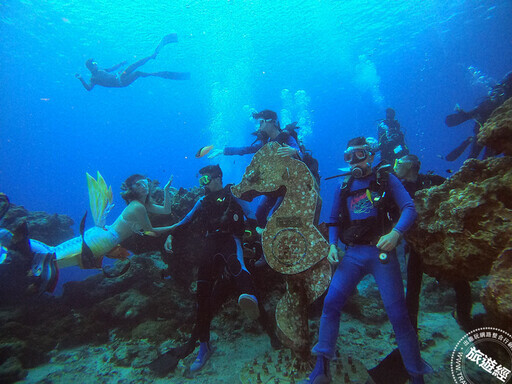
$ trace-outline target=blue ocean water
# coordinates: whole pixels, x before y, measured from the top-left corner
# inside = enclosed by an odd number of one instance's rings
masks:
[[[98,169],[114,190],[116,205],[110,219],[120,213],[124,205],[118,194],[120,183],[132,173],[143,173],[164,183],[174,174],[174,187],[197,185],[197,170],[213,161],[193,157],[201,146],[213,144],[218,148],[249,144],[256,124],[250,118],[252,110],[271,109],[280,113],[282,122],[300,120],[304,142],[318,159],[322,176],[335,175],[342,164],[342,152],[348,139],[358,135],[376,136],[377,124],[387,107],[394,107],[412,153],[421,157],[423,171],[431,170],[448,177],[447,169],[456,170],[468,154],[451,164],[441,158],[472,133],[472,122],[448,129],[443,121],[457,103],[468,110],[487,93],[488,86],[512,69],[512,4],[511,0],[485,1],[396,0],[392,1],[348,1],[298,0],[282,1],[144,1],[136,0],[6,1],[0,2],[0,159],[0,189],[15,203],[28,209],[67,214],[78,222],[89,205],[85,172],[95,174]],[[163,35],[178,32],[179,42],[163,48],[157,59],[142,66],[141,71],[189,71],[192,76],[191,81],[173,81],[153,77],[140,79],[123,89],[96,87],[88,93],[74,76],[77,72],[88,78],[85,60],[92,57],[105,68],[126,60],[135,61],[152,53]],[[224,170],[226,182],[238,182],[251,157],[217,157]],[[327,217],[336,181],[322,182],[323,218]]]

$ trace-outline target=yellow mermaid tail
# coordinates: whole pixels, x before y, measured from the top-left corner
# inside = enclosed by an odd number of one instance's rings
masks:
[[[99,171],[97,171],[97,181],[90,174],[86,173],[87,179],[91,212],[95,225],[99,227],[104,227],[105,225],[106,217],[114,205],[112,191],[111,187],[108,187],[104,179],[101,175]]]

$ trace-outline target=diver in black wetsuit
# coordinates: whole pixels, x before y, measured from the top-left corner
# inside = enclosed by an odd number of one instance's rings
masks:
[[[198,307],[195,333],[199,339],[200,345],[199,354],[190,368],[191,372],[196,372],[203,368],[213,352],[210,346],[210,325],[214,311],[229,292],[226,288],[226,281],[235,286],[238,293],[238,304],[248,317],[252,319],[259,318],[267,333],[272,334],[269,327],[269,322],[263,307],[257,299],[252,277],[244,265],[243,254],[241,239],[245,230],[245,217],[248,212],[248,203],[235,197],[231,192],[231,185],[223,186],[221,169],[218,165],[201,168],[199,172],[202,176],[199,181],[201,186],[205,187],[205,196],[200,199],[189,213],[180,222],[173,225],[171,231],[172,235],[168,237],[165,246],[166,251],[172,252],[172,238],[178,230],[191,223],[199,223],[201,232],[205,237],[202,256],[198,271],[197,284],[197,295]]]
[[[473,135],[464,140],[464,141],[444,158],[449,161],[454,161],[459,157],[470,144],[472,144],[468,158],[477,158],[484,147],[477,142],[477,136],[481,128],[489,118],[494,110],[505,102],[508,98],[512,97],[512,70],[497,84],[491,90],[486,98],[475,108],[468,112],[464,111],[459,107],[457,107],[457,113],[448,115],[445,120],[445,124],[449,127],[457,126],[471,119],[475,120],[473,131]],[[495,155],[494,151],[486,147],[484,154],[484,158]]]
[[[190,79],[190,73],[184,72],[174,72],[164,71],[152,73],[148,73],[135,70],[143,65],[148,61],[156,58],[162,47],[170,43],[177,42],[177,34],[173,33],[165,36],[161,41],[152,55],[142,59],[129,66],[123,71],[116,74],[111,73],[125,66],[127,62],[124,61],[110,68],[101,69],[93,59],[88,59],[85,64],[91,73],[91,77],[88,84],[79,73],[74,76],[79,79],[86,90],[91,91],[95,85],[106,87],[126,87],[132,83],[140,77],[147,77],[152,76],[175,80],[186,80]]]
[[[380,121],[378,128],[378,137],[379,149],[381,153],[381,160],[389,164],[394,164],[395,160],[409,153],[409,150],[405,142],[405,135],[400,129],[400,123],[395,118],[395,111],[391,108],[386,108],[386,119]]]
[[[441,176],[432,174],[419,174],[421,164],[417,156],[413,155],[407,155],[397,161],[394,169],[397,176],[402,182],[402,183],[413,199],[417,191],[442,184],[446,179]],[[413,326],[417,329],[417,322],[422,275],[421,257],[414,249],[410,248],[409,259],[407,267],[407,286],[406,303]],[[469,282],[465,280],[461,280],[452,283],[456,296],[456,309],[454,312],[454,317],[463,330],[470,331],[472,322],[471,311],[472,307],[471,288]]]

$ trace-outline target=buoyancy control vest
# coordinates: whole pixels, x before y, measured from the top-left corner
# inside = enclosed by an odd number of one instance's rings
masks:
[[[393,224],[393,218],[398,217],[399,211],[389,191],[389,180],[390,166],[377,166],[372,172],[375,176],[368,187],[362,189],[351,191],[351,188],[354,181],[354,176],[347,176],[343,182],[341,188],[339,221],[340,231],[340,240],[347,245],[365,244],[370,245],[376,245],[380,237],[391,231]],[[359,220],[351,220],[347,205],[347,201],[350,196],[358,195],[367,191],[372,195],[372,192],[376,192],[377,196],[372,198],[372,204],[377,210],[378,215]]]
[[[228,184],[220,191],[207,194],[204,198],[202,204],[204,223],[208,235],[219,234],[231,234],[237,236],[243,236],[245,228],[244,211],[231,192],[231,188],[232,184]]]

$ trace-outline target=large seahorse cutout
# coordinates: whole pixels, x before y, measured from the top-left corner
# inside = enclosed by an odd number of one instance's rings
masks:
[[[330,266],[326,259],[328,251],[328,243],[315,225],[321,202],[314,177],[304,163],[291,157],[281,157],[277,155],[278,143],[272,142],[261,148],[254,156],[246,170],[240,183],[232,187],[232,192],[235,196],[248,200],[262,194],[276,193],[283,196],[283,201],[270,218],[262,234],[262,246],[267,262],[271,268],[285,275],[287,290],[276,307],[276,320],[282,341],[293,350],[301,355],[308,355],[310,347],[307,310],[310,303],[323,294],[330,282]]]

